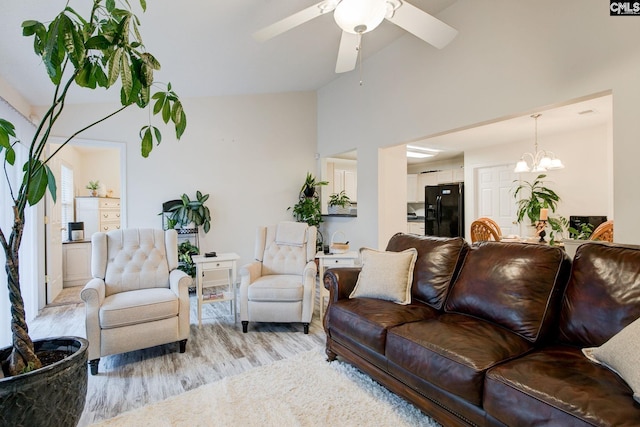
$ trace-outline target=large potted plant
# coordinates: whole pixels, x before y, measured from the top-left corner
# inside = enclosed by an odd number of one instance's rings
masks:
[[[545,185],[546,174],[539,174],[532,182],[524,181],[514,181],[517,185],[513,192],[513,195],[517,202],[517,222],[522,223],[526,217],[529,221],[529,225],[535,229],[540,219],[541,209],[547,209],[553,213],[556,211],[560,198],[557,193]],[[563,225],[561,219],[549,215],[547,220],[552,230],[550,235],[552,244],[556,233],[561,233],[563,229]]]
[[[153,114],[160,114],[164,123],[173,122],[178,140],[186,129],[186,117],[179,99],[169,84],[152,95],[153,74],[161,66],[151,53],[146,51],[139,32],[140,21],[126,1],[116,6],[115,0],[93,0],[88,16],[82,16],[68,5],[46,24],[33,20],[23,21],[23,35],[33,38],[33,47],[53,85],[52,101],[39,123],[31,141],[18,141],[13,123],[0,118],[0,154],[4,154],[4,168],[22,171],[22,179],[15,185],[5,173],[9,190],[4,203],[12,203],[14,214],[10,230],[0,227],[0,240],[5,256],[5,267],[11,311],[12,346],[0,351],[3,377],[0,381],[0,425],[76,426],[84,406],[87,383],[87,340],[76,337],[64,337],[34,342],[29,336],[19,274],[19,252],[23,234],[26,208],[40,202],[48,189],[54,202],[56,198],[56,183],[48,163],[68,142],[86,130],[133,106],[150,109],[150,121]],[[55,152],[46,156],[45,149],[55,124],[62,116],[70,88],[75,85],[88,89],[109,88],[121,82],[120,106],[111,113],[81,128],[66,139]],[[149,121],[140,130],[142,157],[148,157],[154,144],[161,141],[161,131]],[[23,165],[15,165],[17,146],[23,147],[28,159]],[[146,0],[140,0],[142,10],[146,10]]]

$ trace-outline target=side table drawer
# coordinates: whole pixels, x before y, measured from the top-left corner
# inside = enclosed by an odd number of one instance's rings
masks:
[[[352,257],[347,259],[326,259],[325,262],[327,268],[345,266],[353,266],[355,265],[355,261]]]
[[[205,271],[207,270],[220,269],[231,269],[233,265],[234,261],[213,261],[211,262],[207,262],[203,263],[203,267],[201,268]]]

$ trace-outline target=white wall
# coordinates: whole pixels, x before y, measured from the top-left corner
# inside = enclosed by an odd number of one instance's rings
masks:
[[[76,176],[74,168],[74,176],[76,191],[76,195],[83,196],[89,195],[88,190],[85,188],[89,181],[94,181],[98,180],[100,184],[104,184],[107,190],[113,190],[113,197],[120,197],[120,154],[118,149],[96,148],[81,150],[82,163],[78,165]]]
[[[459,0],[438,16],[461,32],[450,45],[439,51],[408,34],[363,63],[364,85],[359,85],[359,73],[349,73],[318,91],[318,149],[321,155],[340,152],[340,147],[357,147],[358,153],[359,183],[366,182],[371,188],[359,192],[358,217],[353,223],[354,233],[363,235],[375,233],[379,219],[375,212],[365,213],[367,205],[386,202],[377,198],[378,155],[372,148],[399,144],[467,126],[517,114],[530,114],[544,107],[561,104],[567,101],[610,90],[613,97],[613,208],[616,224],[616,240],[625,243],[640,243],[640,229],[637,225],[637,212],[640,208],[637,186],[640,176],[637,160],[640,156],[640,122],[637,118],[640,90],[637,80],[640,67],[640,49],[629,49],[629,40],[640,39],[640,26],[636,20],[610,16],[602,2],[594,0],[542,0],[535,2],[504,0]],[[404,223],[395,225],[400,230]]]
[[[163,202],[178,198],[185,192],[193,199],[197,190],[210,194],[208,205],[213,217],[211,231],[200,237],[201,249],[205,251],[236,252],[241,255],[241,263],[248,261],[253,257],[255,226],[293,219],[287,207],[294,205],[307,171],[316,171],[316,95],[310,91],[296,93],[189,99],[182,99],[187,115],[188,127],[181,141],[176,141],[173,129],[157,124],[163,132],[162,144],[154,148],[148,159],[141,158],[138,131],[148,118],[147,112],[134,109],[128,110],[81,136],[88,139],[127,142],[126,172],[127,218],[129,227],[161,227],[159,214]],[[68,105],[67,115],[56,129],[56,135],[67,135],[92,118],[111,111],[115,106],[101,105]]]
[[[79,146],[68,144],[56,155],[74,170],[74,196],[87,196],[90,194],[86,186],[88,182],[98,180],[101,184],[105,184],[107,190],[112,189],[113,193],[112,197],[120,197],[121,176],[120,153],[118,149],[100,148],[79,148]],[[60,145],[52,144],[53,148]]]

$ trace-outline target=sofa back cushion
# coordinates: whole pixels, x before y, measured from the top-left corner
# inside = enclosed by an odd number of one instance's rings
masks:
[[[419,301],[439,310],[443,307],[449,289],[469,247],[463,238],[443,238],[428,236],[422,236],[411,234],[397,233],[389,240],[386,251],[400,252],[410,248],[415,248],[418,253],[413,272],[412,301]]]
[[[561,298],[569,276],[570,268],[570,260],[561,248],[533,244],[517,243],[483,242],[472,247],[466,257],[458,278],[453,285],[445,306],[445,311],[469,315],[499,324],[533,343],[546,338],[551,327],[558,317]]]
[[[601,243],[590,243],[579,246],[574,259],[571,277],[562,301],[559,338],[560,342],[583,347],[600,346],[640,316],[640,246],[624,246]]]

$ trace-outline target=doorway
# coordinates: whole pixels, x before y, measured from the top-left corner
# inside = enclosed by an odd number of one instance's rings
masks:
[[[126,226],[126,144],[117,142],[77,139],[65,146],[51,162],[50,166],[60,189],[61,164],[70,167],[74,172],[73,197],[88,196],[90,191],[85,188],[89,181],[103,181],[110,191],[109,196],[120,199],[120,219],[121,227]],[[62,290],[65,282],[65,271],[63,261],[63,254],[68,234],[67,228],[68,224],[63,224],[61,220],[62,203],[59,199],[55,204],[49,195],[45,201],[46,224],[44,236],[46,281],[44,301],[40,304],[40,308],[46,304],[52,303]],[[50,141],[50,150],[55,150],[64,140],[53,137]],[[84,269],[90,278],[90,252],[86,259]],[[82,243],[90,250],[90,235],[85,235]],[[60,191],[57,198],[60,199]]]

